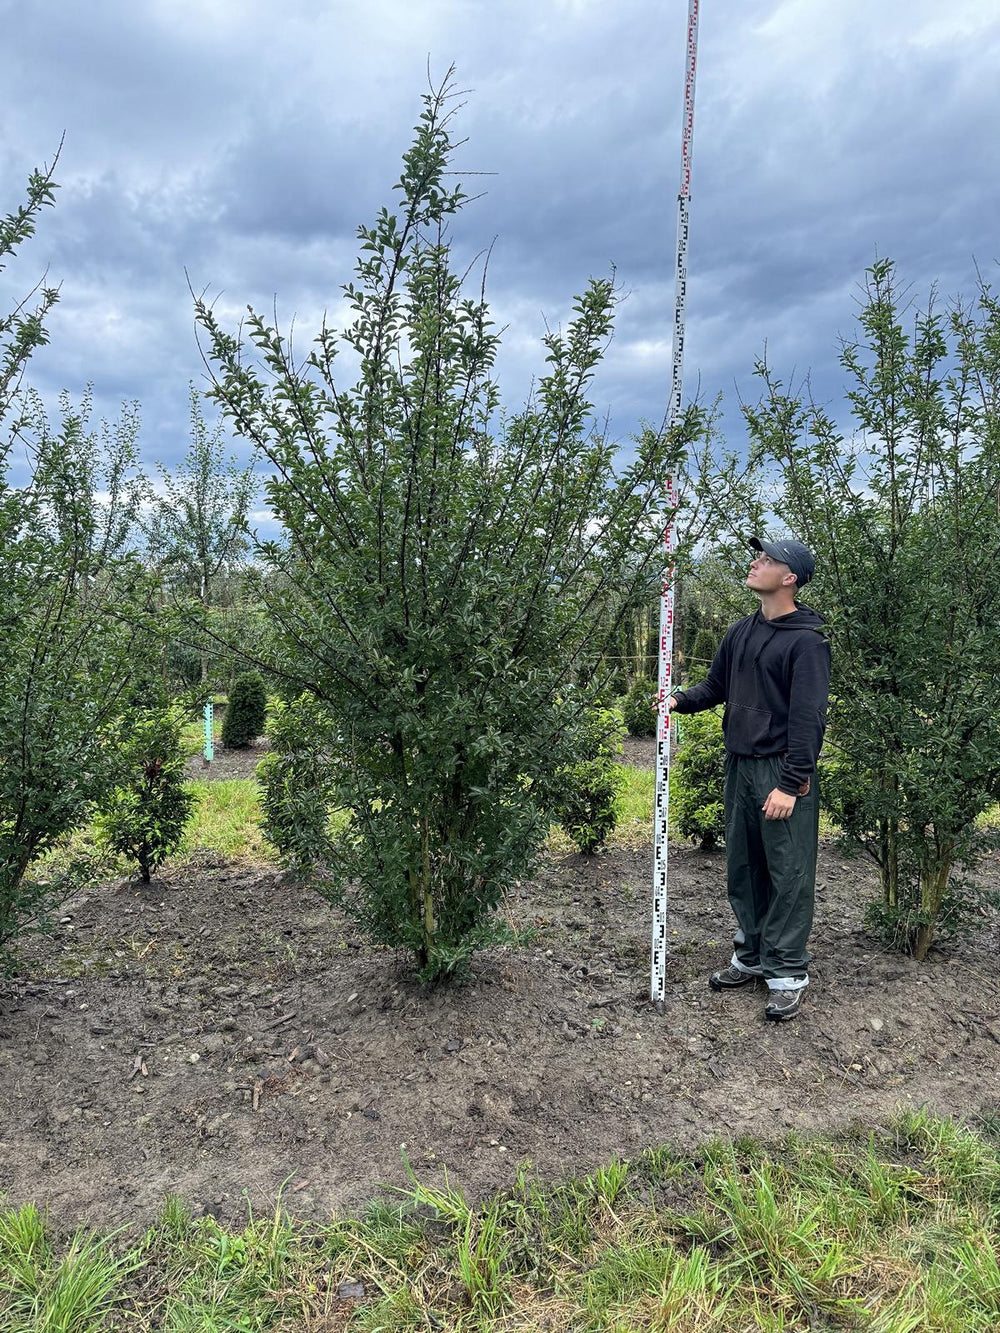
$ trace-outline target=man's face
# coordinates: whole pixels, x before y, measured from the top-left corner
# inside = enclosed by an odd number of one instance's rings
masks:
[[[795,578],[788,565],[774,560],[763,552],[759,552],[751,562],[746,584],[749,589],[764,594],[773,593],[784,587],[794,591],[796,585]]]

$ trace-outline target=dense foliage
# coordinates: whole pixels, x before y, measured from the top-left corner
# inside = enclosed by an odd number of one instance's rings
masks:
[[[149,884],[152,874],[179,845],[193,808],[193,797],[184,785],[186,757],[181,738],[184,713],[178,708],[138,709],[126,716],[120,754],[121,780],[104,796],[96,821],[99,837],[107,848],[137,862],[142,881]]]
[[[92,804],[113,779],[117,755],[111,742],[118,705],[137,666],[143,672],[145,650],[122,610],[142,604],[146,587],[129,547],[142,492],[136,473],[138,416],[128,407],[114,425],[91,428],[88,398],[79,407],[63,397],[58,421],[50,422],[37,398],[22,388],[27,359],[46,339],[44,319],[58,293],[45,287],[34,307],[22,301],[0,323],[0,668],[0,947],[26,929],[45,929],[51,907],[76,880],[78,865],[53,874],[39,869],[39,859],[86,818]],[[34,173],[25,204],[0,222],[0,268],[32,233],[40,211],[54,200],[51,173]]]
[[[784,388],[766,364],[758,367],[766,388],[762,403],[746,412],[752,434],[765,456],[781,468],[774,509],[818,554],[814,600],[833,624],[833,699],[827,745],[834,763],[824,788],[834,819],[878,864],[883,890],[878,922],[918,957],[924,957],[939,924],[952,924],[968,897],[959,872],[972,862],[983,839],[976,818],[995,801],[1000,783],[1000,395],[1000,303],[985,285],[972,308],[957,305],[944,315],[931,306],[904,328],[905,309],[891,262],[881,260],[870,269],[859,341],[845,344],[840,360],[849,377],[847,398],[855,423],[848,433],[823,407]]]
[[[588,713],[578,733],[580,749],[575,761],[558,772],[555,779],[557,791],[555,813],[563,829],[584,853],[590,854],[603,845],[617,825],[617,800],[622,783],[619,753],[624,731],[620,713],[615,709],[596,707]]]
[[[290,703],[279,702],[273,710],[266,729],[271,749],[256,767],[262,790],[262,830],[288,866],[304,877],[313,876],[322,887],[322,870],[335,860],[334,833],[331,821],[338,797],[338,775],[326,747],[332,724],[319,700],[305,693]],[[369,916],[378,910],[379,899],[377,893],[365,905]]]
[[[363,248],[355,282],[345,288],[353,319],[345,333],[325,326],[305,363],[295,363],[288,340],[251,310],[245,324],[249,347],[223,328],[207,303],[196,306],[216,376],[215,396],[239,431],[256,444],[273,468],[266,499],[289,538],[259,547],[274,576],[260,587],[275,633],[262,650],[269,673],[322,704],[311,743],[330,761],[335,804],[350,814],[326,851],[325,888],[383,942],[411,948],[426,979],[451,972],[475,949],[508,934],[496,910],[509,883],[530,871],[543,845],[556,798],[556,775],[576,758],[580,721],[600,685],[598,667],[625,610],[659,564],[666,477],[677,463],[691,418],[670,435],[646,431],[634,444],[632,463],[622,466],[616,446],[593,424],[587,389],[611,333],[616,294],[611,281],[594,279],[576,302],[566,328],[544,336],[546,367],[523,410],[505,414],[493,370],[499,340],[482,293],[468,295],[453,267],[447,228],[464,203],[463,189],[449,180],[452,152],[447,88],[428,98],[398,185],[399,206],[359,232]],[[337,382],[337,353],[345,341],[360,370],[352,388]]]
[[[723,794],[725,778],[725,753],[720,714],[714,709],[673,719],[673,727],[681,723],[682,733],[676,755],[671,764],[670,793],[672,811],[678,830],[683,837],[697,839],[702,850],[713,850],[725,837]]]
[[[251,671],[237,675],[229,690],[222,729],[222,743],[231,748],[246,748],[265,732],[267,702],[264,680],[258,672]]]
[[[624,724],[630,736],[638,738],[655,736],[657,727],[656,699],[658,687],[656,680],[639,676],[633,683],[624,699],[622,707]]]

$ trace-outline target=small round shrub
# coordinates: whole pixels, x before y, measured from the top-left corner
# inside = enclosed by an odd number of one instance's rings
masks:
[[[186,757],[181,741],[183,711],[177,707],[136,712],[129,720],[129,726],[121,748],[121,781],[108,793],[95,819],[99,839],[106,847],[138,863],[142,881],[149,884],[152,874],[179,845],[192,811],[193,797],[184,784]]]
[[[559,771],[558,779],[561,787],[556,814],[562,827],[584,853],[590,854],[604,843],[617,824],[617,797],[622,784],[622,772],[617,760],[624,729],[617,709],[596,708],[587,717],[581,729],[580,758],[578,762]]]
[[[267,705],[264,681],[258,672],[247,672],[236,677],[228,694],[228,702],[222,726],[222,743],[230,748],[248,748],[265,730]]]

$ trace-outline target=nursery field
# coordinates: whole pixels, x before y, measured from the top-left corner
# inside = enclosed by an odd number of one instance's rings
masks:
[[[336,910],[279,870],[254,825],[259,803],[251,773],[261,751],[219,751],[211,768],[189,763],[197,807],[182,852],[148,887],[121,877],[67,902],[53,938],[21,941],[16,975],[0,984],[0,1317],[11,1330],[265,1330],[314,1333],[343,1329],[677,1330],[992,1329],[1000,1309],[1000,1276],[993,1240],[1000,1162],[992,1142],[1000,1125],[1000,985],[995,968],[997,921],[984,915],[979,933],[919,964],[877,946],[863,928],[863,905],[874,889],[870,867],[826,837],[821,843],[812,987],[794,1024],[764,1024],[762,989],[715,995],[705,977],[730,952],[723,856],[671,844],[668,1011],[658,1016],[647,1002],[652,743],[625,741],[627,775],[618,831],[610,849],[587,859],[554,834],[545,866],[532,882],[512,885],[505,909],[513,923],[536,930],[530,947],[481,953],[464,985],[424,989],[411,977],[409,957],[368,946]],[[981,872],[996,888],[1000,853]]]
[[[824,839],[820,861],[812,986],[796,1023],[764,1025],[760,990],[718,996],[706,987],[706,973],[728,957],[730,924],[722,855],[671,847],[671,946],[667,1014],[658,1016],[647,1003],[649,852],[634,828],[629,839],[592,858],[556,850],[533,882],[512,886],[506,908],[512,921],[538,931],[532,946],[478,955],[465,985],[424,989],[411,979],[407,957],[367,946],[335,909],[276,869],[202,849],[174,862],[148,887],[122,879],[68,903],[54,937],[22,943],[20,975],[4,984],[0,1023],[0,1188],[11,1200],[43,1203],[57,1223],[108,1225],[152,1219],[168,1192],[227,1221],[272,1204],[281,1187],[296,1215],[317,1218],[362,1204],[384,1183],[405,1182],[403,1150],[423,1180],[449,1179],[476,1198],[506,1184],[524,1158],[546,1177],[575,1173],[667,1141],[688,1149],[714,1134],[762,1136],[880,1124],[907,1105],[974,1118],[1000,1104],[1000,980],[996,972],[997,922],[984,917],[979,934],[919,964],[878,947],[862,928],[863,905],[873,890],[870,868]],[[996,853],[982,873],[1000,879]]]
[[[342,309],[297,354],[274,318],[191,291],[207,393],[190,383],[190,445],[182,457],[148,459],[137,399],[98,423],[99,389],[48,401],[27,373],[61,289],[40,279],[0,317],[0,534],[5,623],[0,687],[0,1333],[306,1333],[424,1329],[455,1333],[817,1333],[993,1333],[1000,1325],[1000,836],[1000,564],[992,515],[1000,485],[1000,302],[981,276],[970,299],[922,311],[889,257],[866,268],[854,337],[836,335],[851,428],[782,366],[755,357],[758,402],[741,398],[740,439],[725,439],[723,398],[683,399],[678,320],[670,407],[663,424],[618,437],[598,374],[625,294],[614,273],[590,278],[542,337],[521,409],[495,377],[502,330],[486,300],[486,245],[470,269],[454,263],[449,236],[468,197],[453,168],[454,69],[426,91],[392,201],[365,227]],[[765,1024],[763,986],[715,995],[706,979],[732,952],[718,794],[724,697],[740,753],[787,754],[786,775],[810,773],[826,740],[812,981],[794,1023]],[[671,804],[666,1004],[649,1005],[653,744],[614,737],[652,725],[660,600],[686,689],[711,660],[707,687],[681,706]],[[56,154],[0,225],[3,270],[56,197]],[[307,878],[325,865],[353,916],[331,908]],[[214,698],[217,758],[202,764],[200,709]],[[764,617],[723,638],[754,595]],[[848,850],[835,825],[870,848],[874,860]]]

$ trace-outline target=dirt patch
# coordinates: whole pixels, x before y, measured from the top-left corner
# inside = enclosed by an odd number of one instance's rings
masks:
[[[228,1221],[266,1204],[284,1184],[288,1209],[313,1218],[357,1206],[385,1182],[402,1185],[401,1144],[421,1177],[434,1180],[446,1164],[451,1181],[475,1196],[509,1182],[517,1162],[528,1157],[543,1175],[575,1174],[660,1141],[690,1146],[712,1134],[773,1136],[786,1131],[880,1123],[900,1105],[928,1104],[941,1112],[970,1113],[999,1099],[1000,1002],[994,925],[985,921],[982,936],[922,966],[877,948],[861,929],[862,904],[873,888],[867,865],[825,844],[821,851],[812,985],[795,1023],[765,1026],[761,989],[716,996],[705,975],[728,958],[730,928],[722,855],[670,848],[670,949],[667,1012],[660,1017],[647,1004],[650,856],[626,850],[555,860],[533,883],[511,891],[511,919],[538,927],[537,943],[520,952],[501,948],[480,957],[468,985],[425,992],[410,978],[403,957],[369,948],[316,894],[268,870],[225,865],[212,858],[175,870],[147,889],[129,882],[90,893],[67,909],[55,937],[26,947],[23,976],[0,993],[0,1186],[13,1200],[45,1203],[59,1224],[147,1221],[170,1191]],[[1000,878],[1000,856],[985,871]]]
[[[651,769],[655,767],[656,757],[656,741],[654,737],[637,737],[625,736],[621,744],[621,762],[637,768]]]
[[[248,747],[239,749],[226,747],[219,742],[214,746],[214,759],[207,766],[200,754],[190,759],[187,764],[188,776],[194,779],[208,780],[251,779],[256,777],[256,767],[260,760],[271,748],[269,741],[264,737]]]

